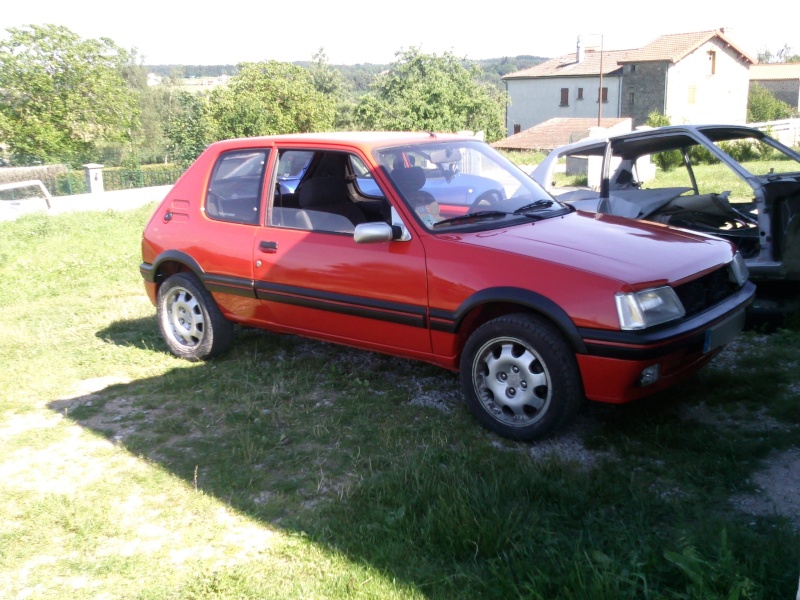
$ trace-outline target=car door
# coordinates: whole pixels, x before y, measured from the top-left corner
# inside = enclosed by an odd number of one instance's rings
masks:
[[[254,147],[231,150],[221,153],[215,160],[203,201],[204,218],[194,226],[194,242],[187,250],[195,258],[202,273],[203,284],[212,293],[225,314],[229,316],[246,316],[253,311],[256,304],[253,288],[252,248],[263,213],[262,201],[264,180],[271,152],[269,148]],[[172,208],[173,222],[180,219],[179,207],[186,201],[178,199],[173,202],[179,206]]]
[[[254,242],[254,280],[257,297],[261,300],[260,317],[276,329],[378,350],[398,351],[421,356],[430,352],[430,338],[427,317],[427,283],[424,249],[419,239],[355,244],[353,232],[356,225],[343,216],[351,217],[351,209],[334,211],[335,199],[327,198],[322,206],[315,206],[304,195],[303,187],[330,195],[332,187],[346,196],[340,200],[365,207],[364,221],[381,220],[380,211],[373,211],[376,201],[388,204],[384,194],[367,197],[360,191],[353,171],[338,173],[338,169],[347,169],[352,160],[365,165],[362,158],[352,153],[317,151],[317,155],[299,187],[299,199],[276,193],[265,226],[261,228]],[[349,183],[334,184],[334,178],[349,175]],[[315,186],[309,181],[316,178]]]

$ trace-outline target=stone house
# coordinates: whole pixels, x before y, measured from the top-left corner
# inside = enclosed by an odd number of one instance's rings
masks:
[[[644,124],[650,112],[657,111],[670,117],[673,124],[708,122],[745,123],[749,80],[748,68],[755,62],[721,30],[665,35],[639,49],[603,51],[597,48],[582,48],[580,38],[576,52],[503,77],[511,101],[507,111],[507,133],[512,135],[547,120],[558,117],[631,118],[634,127]]]
[[[778,99],[786,103],[795,109],[800,110],[800,63],[782,63],[778,64],[758,64],[750,67],[750,80],[752,86],[756,82],[767,89]]]

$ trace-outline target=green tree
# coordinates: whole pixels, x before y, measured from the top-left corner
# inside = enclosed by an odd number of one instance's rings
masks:
[[[796,63],[800,62],[800,54],[795,53],[791,47],[787,44],[784,44],[784,46],[774,54],[768,49],[759,52],[757,57],[759,63]]]
[[[323,48],[320,48],[312,57],[312,61],[309,67],[315,89],[320,93],[331,96],[337,96],[342,93],[344,84],[342,76],[340,72],[328,64],[328,57]]]
[[[377,130],[421,130],[447,132],[463,130],[484,131],[487,140],[492,141],[505,137],[505,110],[507,95],[480,81],[481,70],[471,62],[466,65],[451,53],[445,53],[441,56],[421,53],[416,49],[396,53],[398,58],[391,66],[389,72],[377,78],[370,92],[361,98],[356,108],[356,120],[361,128]]]
[[[167,150],[169,154],[169,159],[184,167],[188,166],[205,148],[210,143],[215,141],[214,126],[209,116],[208,97],[202,94],[194,94],[184,91],[175,93],[174,103],[169,104],[171,109],[167,114],[164,129],[164,133],[167,140]]]
[[[308,67],[315,89],[335,104],[334,130],[345,130],[353,128],[353,110],[355,105],[352,99],[352,85],[346,82],[340,70],[329,65],[327,55],[322,47],[312,56],[312,61]]]
[[[214,89],[209,96],[208,115],[214,126],[214,136],[218,139],[287,133],[329,130],[334,126],[335,100],[317,91],[310,72],[306,69],[288,63],[269,61],[256,63],[246,63],[239,65],[239,73],[232,78],[228,87]]]
[[[128,85],[123,75],[123,68],[128,63],[129,55],[107,38],[95,39],[82,39],[66,27],[53,25],[29,26],[7,29],[9,36],[0,43],[0,137],[8,146],[12,160],[17,164],[60,162],[78,164],[95,158],[98,143],[105,141],[119,142],[128,140],[138,123],[137,92]]]
[[[683,160],[681,152],[677,150],[669,150],[652,154],[652,161],[661,169],[665,171],[669,171],[682,164]],[[662,127],[671,125],[671,118],[656,111],[649,112],[645,125],[652,127]]]
[[[798,111],[786,103],[775,97],[773,93],[757,82],[752,82],[750,88],[748,96],[747,119],[749,123],[755,123],[796,117]]]

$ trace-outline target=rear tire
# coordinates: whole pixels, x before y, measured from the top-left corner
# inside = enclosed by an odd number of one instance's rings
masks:
[[[191,361],[204,360],[218,355],[228,349],[232,342],[234,333],[234,324],[225,318],[211,295],[193,273],[179,273],[171,276],[160,285],[158,293],[157,311],[160,330],[171,352],[178,357]]]
[[[544,320],[529,314],[510,314],[493,319],[474,331],[465,345],[460,362],[462,388],[468,408],[485,427],[507,438],[523,441],[531,441],[545,437],[574,417],[584,400],[579,371],[572,350],[559,332]]]

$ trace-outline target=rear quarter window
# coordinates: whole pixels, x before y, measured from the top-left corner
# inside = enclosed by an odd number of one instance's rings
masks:
[[[206,214],[212,219],[237,223],[258,224],[259,218],[260,200],[269,151],[265,149],[248,149],[223,153],[218,159],[214,167],[205,200]]]

